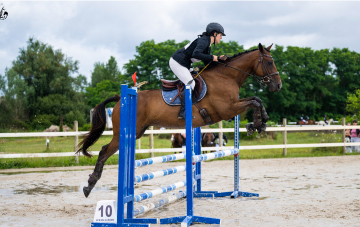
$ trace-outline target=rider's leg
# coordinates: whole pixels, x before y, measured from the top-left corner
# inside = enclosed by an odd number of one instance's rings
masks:
[[[172,58],[170,58],[169,65],[174,74],[175,74],[186,86],[189,82],[191,87],[193,91],[195,87],[195,82],[192,77],[189,70],[185,67],[181,65]],[[178,119],[185,119],[185,89],[182,94],[181,107],[179,112]]]

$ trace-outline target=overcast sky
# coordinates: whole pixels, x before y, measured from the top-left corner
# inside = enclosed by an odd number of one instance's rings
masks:
[[[107,62],[111,55],[115,57],[121,69],[123,64],[134,58],[135,47],[143,41],[153,39],[158,43],[173,38],[178,42],[185,40],[192,40],[205,30],[206,25],[210,22],[217,22],[223,25],[226,35],[222,41],[234,40],[246,48],[256,45],[260,42],[266,45],[275,44],[285,46],[311,47],[313,49],[320,49],[337,47],[342,48],[346,47],[353,51],[360,52],[360,2],[296,2],[292,1],[274,2],[234,2],[204,1],[192,2],[186,1],[104,2],[29,2],[0,1],[8,13],[8,18],[0,21],[0,74],[4,74],[5,68],[11,68],[11,63],[18,56],[19,48],[26,47],[26,42],[31,36],[52,46],[56,49],[61,49],[63,53],[74,60],[79,60],[79,72],[87,77],[90,83],[91,73],[95,62]]]

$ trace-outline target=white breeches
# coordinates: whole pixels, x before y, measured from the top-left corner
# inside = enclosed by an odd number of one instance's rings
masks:
[[[192,80],[192,82],[190,85],[192,89],[193,91],[195,87],[195,81],[191,79],[193,79],[193,77],[191,75],[190,71],[185,67],[181,65],[177,62],[171,57],[169,61],[169,65],[174,74],[186,85],[188,84],[188,82]]]

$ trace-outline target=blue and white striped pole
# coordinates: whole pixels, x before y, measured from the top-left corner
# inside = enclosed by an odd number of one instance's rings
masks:
[[[230,149],[232,150],[227,150],[219,151],[211,153],[204,154],[200,155],[197,155],[193,157],[193,162],[197,163],[198,162],[206,161],[208,160],[215,159],[227,156],[234,155],[238,154],[238,150],[234,149]]]
[[[156,189],[148,192],[137,195],[134,196],[134,202],[139,202],[150,198],[157,195],[163,194],[167,192],[175,190],[175,189],[183,187],[187,185],[187,183],[186,181],[182,181],[174,184]]]
[[[161,207],[185,197],[186,195],[186,191],[180,191],[180,192],[167,197],[161,199],[156,202],[152,203],[148,203],[135,209],[134,210],[133,215],[136,216],[147,212],[157,208],[160,207]]]
[[[185,159],[186,157],[184,153],[180,153],[182,154],[175,154],[163,156],[151,158],[144,159],[138,160],[135,161],[135,167],[140,167],[155,164],[167,162],[177,160]]]

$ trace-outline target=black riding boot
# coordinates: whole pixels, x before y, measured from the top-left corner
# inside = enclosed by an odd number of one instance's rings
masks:
[[[181,107],[178,115],[178,119],[185,119],[185,88],[183,92],[182,92]]]

